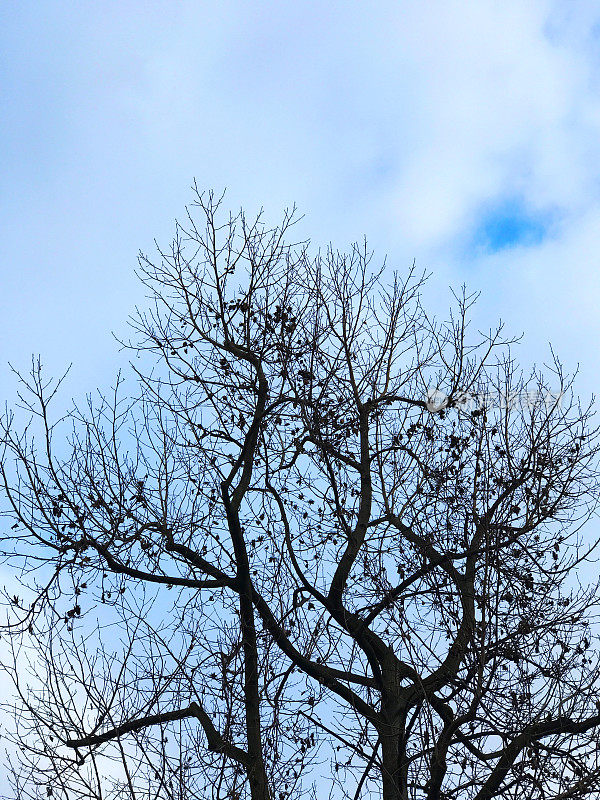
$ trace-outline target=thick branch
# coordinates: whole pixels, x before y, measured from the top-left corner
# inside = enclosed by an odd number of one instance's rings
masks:
[[[497,764],[483,786],[473,800],[491,800],[495,797],[510,768],[521,751],[532,742],[550,735],[563,734],[576,734],[583,733],[600,725],[600,713],[590,718],[577,722],[565,717],[534,724],[529,726],[509,743],[502,754]]]
[[[134,568],[124,564],[113,556],[106,545],[102,545],[93,538],[86,537],[76,543],[79,548],[82,544],[87,545],[95,549],[104,559],[112,572],[122,574],[145,581],[166,585],[181,586],[198,589],[205,588],[232,587],[234,580],[222,573],[222,577],[216,577],[211,580],[202,580],[177,576],[170,576],[151,573]],[[211,572],[221,572],[212,566]],[[166,549],[176,549],[167,545]]]
[[[363,543],[366,535],[371,513],[372,497],[372,487],[370,465],[369,434],[368,422],[369,412],[369,406],[362,406],[359,411],[360,445],[360,501],[356,526],[350,534],[348,543],[333,576],[329,592],[329,599],[336,604],[341,604],[341,599],[352,567]]]
[[[245,766],[248,764],[248,756],[246,752],[225,740],[215,727],[206,711],[196,702],[192,702],[188,707],[170,712],[150,715],[126,722],[101,734],[94,734],[76,739],[69,739],[65,741],[66,746],[75,749],[93,747],[106,742],[116,740],[126,735],[152,726],[194,717],[199,720],[206,735],[209,749],[214,752],[220,752],[232,758]]]

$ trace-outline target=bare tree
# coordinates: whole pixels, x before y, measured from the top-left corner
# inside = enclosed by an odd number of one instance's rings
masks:
[[[293,212],[272,230],[258,219],[222,215],[220,199],[199,193],[171,247],[152,259],[140,256],[140,275],[151,294],[151,305],[134,318],[134,390],[120,377],[115,389],[53,423],[49,408],[58,383],[46,382],[36,362],[19,395],[32,420],[23,430],[11,415],[4,418],[2,474],[11,529],[3,536],[5,554],[21,564],[25,595],[9,597],[19,754],[12,765],[15,798],[241,798],[280,800],[308,795],[394,800],[524,798],[554,800],[595,796],[600,782],[598,660],[593,645],[598,586],[584,580],[593,545],[582,535],[598,491],[598,433],[555,360],[546,376],[520,374],[500,330],[473,338],[466,329],[472,298],[460,295],[448,323],[437,324],[421,307],[422,278],[413,270],[387,284],[385,270],[372,271],[366,246],[312,256],[305,245],[291,242]]]

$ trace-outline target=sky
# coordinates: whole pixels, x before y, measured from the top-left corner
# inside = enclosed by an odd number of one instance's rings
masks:
[[[138,250],[152,251],[154,239],[168,244],[176,217],[182,217],[195,178],[201,188],[227,189],[230,207],[265,208],[268,219],[278,219],[283,208],[295,203],[304,214],[303,231],[319,247],[331,242],[341,247],[366,235],[377,256],[401,272],[412,263],[432,273],[429,302],[441,314],[448,307],[450,285],[483,292],[477,317],[486,328],[502,317],[511,333],[526,335],[518,356],[525,363],[545,360],[550,340],[569,368],[581,363],[580,390],[586,395],[596,389],[600,244],[600,10],[595,2],[491,2],[278,2],[85,2],[5,1],[0,11],[0,273],[0,397],[12,401],[16,382],[6,363],[26,371],[32,354],[40,353],[51,375],[74,363],[65,391],[75,396],[109,382],[123,358],[110,332],[125,332],[125,320],[145,294],[133,275]]]
[[[550,341],[568,369],[580,368],[578,389],[585,398],[598,389],[600,272],[600,6],[588,0],[433,0],[281,2],[120,0],[89,3],[39,0],[3,0],[0,13],[0,402],[14,403],[16,382],[7,362],[26,372],[32,354],[40,354],[50,375],[74,364],[64,392],[75,397],[109,383],[126,360],[110,332],[124,333],[126,317],[146,300],[134,274],[137,252],[170,242],[175,218],[183,216],[194,178],[201,188],[226,189],[230,207],[265,208],[267,218],[277,221],[283,208],[296,203],[304,218],[301,231],[317,245],[345,246],[366,235],[377,257],[402,273],[413,263],[432,274],[426,300],[442,316],[450,301],[450,287],[482,292],[475,323],[487,329],[502,317],[510,334],[526,334],[516,354],[525,365],[546,360]]]

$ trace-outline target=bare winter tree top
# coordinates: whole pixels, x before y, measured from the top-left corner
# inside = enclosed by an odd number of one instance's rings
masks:
[[[594,545],[590,532],[598,491],[598,436],[590,409],[579,406],[557,360],[543,373],[521,374],[501,330],[471,335],[467,318],[474,298],[460,294],[448,323],[436,323],[422,307],[422,277],[413,270],[390,279],[386,269],[374,270],[366,246],[316,255],[293,239],[293,212],[272,230],[258,219],[223,215],[220,198],[198,194],[170,249],[140,259],[140,276],[150,293],[150,306],[133,318],[136,390],[124,398],[121,378],[114,392],[54,423],[49,405],[57,385],[45,382],[38,363],[23,383],[21,401],[33,416],[29,429],[19,430],[10,414],[3,421],[5,513],[4,551],[22,565],[33,596],[10,598],[20,754],[13,766],[15,796],[293,799],[315,790],[322,796],[394,800],[524,798],[554,800],[595,796],[600,779],[597,638],[593,625],[599,586],[584,581]]]

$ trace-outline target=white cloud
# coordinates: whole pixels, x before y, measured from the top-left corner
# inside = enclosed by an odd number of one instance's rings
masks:
[[[552,42],[544,32],[546,17],[544,4],[502,3],[483,2],[478,4],[444,3],[414,6],[408,32],[398,46],[417,63],[418,98],[412,124],[419,128],[419,144],[407,159],[397,183],[394,206],[401,232],[404,228],[416,247],[429,249],[459,235],[479,205],[497,195],[520,192],[536,207],[557,206],[576,209],[593,189],[589,167],[590,147],[596,146],[592,132],[599,105],[588,86],[588,64],[577,49]]]
[[[87,7],[24,2],[7,14],[3,32],[5,117],[1,239],[5,312],[0,318],[0,339],[12,361],[26,367],[29,352],[43,349],[53,372],[73,360],[82,391],[107,379],[114,370],[115,350],[107,331],[117,327],[143,295],[131,278],[137,249],[170,237],[173,218],[183,210],[192,176],[203,186],[230,187],[230,202],[266,207],[271,216],[295,200],[307,217],[303,230],[321,244],[331,239],[340,245],[367,232],[373,247],[399,269],[415,261],[446,279],[491,291],[489,315],[511,315],[519,328],[544,327],[552,340],[563,336],[565,326],[543,309],[573,297],[571,326],[588,326],[585,341],[598,339],[596,316],[579,312],[598,300],[594,279],[600,168],[600,105],[599,10],[593,2],[503,0],[357,3],[250,4],[234,0],[214,6],[128,0],[115,6]],[[515,196],[532,213],[550,214],[557,222],[550,240],[526,249],[482,256],[465,248],[486,209]],[[13,380],[4,369],[2,394],[12,394]],[[595,364],[596,354],[590,349],[581,355]],[[528,313],[516,311],[526,294]]]

